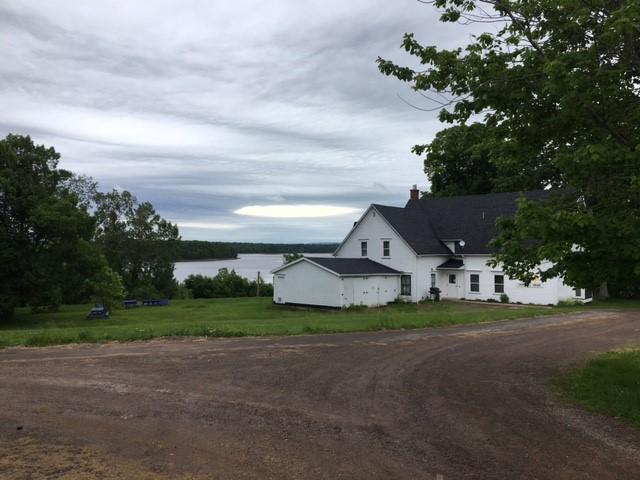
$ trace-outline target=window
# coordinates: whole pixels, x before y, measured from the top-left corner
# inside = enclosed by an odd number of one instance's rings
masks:
[[[574,292],[575,297],[582,297],[582,289],[578,288],[576,288],[575,287]]]
[[[504,293],[504,275],[494,275],[494,292],[497,293]]]
[[[388,240],[383,240],[383,257],[390,257],[390,241]]]
[[[470,277],[470,292],[472,292],[476,293],[480,292],[480,275],[478,274],[471,274]]]
[[[436,287],[436,275],[435,273],[431,273],[431,288]]]
[[[401,278],[401,295],[411,295],[411,276],[409,275],[402,275]]]
[[[449,274],[449,284],[456,284],[456,274]]]
[[[366,257],[367,255],[367,241],[361,241],[361,255],[362,257]]]

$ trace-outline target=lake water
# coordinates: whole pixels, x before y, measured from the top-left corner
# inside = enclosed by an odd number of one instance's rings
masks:
[[[251,280],[255,280],[259,271],[264,282],[272,283],[272,275],[268,272],[283,264],[283,254],[239,254],[237,259],[225,260],[192,261],[184,262],[176,262],[174,273],[176,280],[182,281],[192,274],[198,274],[211,277],[215,276],[221,268],[233,269],[239,275]],[[308,256],[331,256],[331,254],[311,254]]]

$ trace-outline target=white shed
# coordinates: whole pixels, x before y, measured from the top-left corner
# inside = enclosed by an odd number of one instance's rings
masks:
[[[273,270],[274,302],[281,304],[305,305],[340,308],[352,305],[381,306],[393,301],[399,296],[401,272],[366,258],[304,257]]]

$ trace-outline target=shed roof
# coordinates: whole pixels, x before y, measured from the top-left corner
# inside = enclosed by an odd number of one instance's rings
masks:
[[[452,258],[446,261],[437,267],[437,269],[443,270],[458,269],[462,268],[464,265],[464,263],[462,259]]]
[[[317,264],[340,275],[373,275],[377,274],[394,275],[399,275],[401,272],[374,261],[367,258],[347,258],[325,257],[304,257],[312,262]]]

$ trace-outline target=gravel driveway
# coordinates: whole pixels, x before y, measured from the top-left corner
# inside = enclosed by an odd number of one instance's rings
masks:
[[[636,479],[640,478],[640,430],[563,405],[548,388],[547,378],[586,359],[592,352],[640,342],[640,312],[588,312],[564,316],[412,331],[268,338],[163,340],[139,343],[5,349],[0,351],[0,479],[75,478],[364,479]]]

